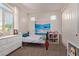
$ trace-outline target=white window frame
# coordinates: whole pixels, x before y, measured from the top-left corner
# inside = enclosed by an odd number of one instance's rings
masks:
[[[1,7],[0,7],[2,10],[2,32],[5,33],[4,29],[5,23],[5,15],[4,17],[5,12],[8,12],[12,14],[13,16],[13,30],[14,28],[14,16],[12,12],[10,12],[12,11]],[[5,6],[7,7],[8,6],[4,5]],[[8,8],[9,8],[10,7],[8,7]]]

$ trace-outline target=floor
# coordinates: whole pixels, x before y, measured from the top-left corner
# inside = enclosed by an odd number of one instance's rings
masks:
[[[65,48],[62,44],[63,43],[57,44],[52,44],[52,42],[50,42],[49,47],[50,48],[46,51],[44,46],[42,45],[38,46],[40,45],[31,44],[33,45],[29,44],[31,45],[22,46],[24,47],[18,49],[12,53],[7,56],[66,56],[67,55],[66,51],[67,52]]]

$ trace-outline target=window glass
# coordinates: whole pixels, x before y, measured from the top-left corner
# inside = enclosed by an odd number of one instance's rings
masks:
[[[5,32],[9,32],[13,30],[13,16],[10,12],[6,11],[5,10],[4,16],[5,14],[4,25],[4,30]]]
[[[4,35],[13,34],[13,14],[11,13],[12,11],[11,12],[10,7],[9,9],[6,5],[0,4],[0,33],[2,33]]]
[[[0,7],[0,31],[2,31],[2,9]]]
[[[56,20],[56,15],[53,15],[49,18],[52,20]]]

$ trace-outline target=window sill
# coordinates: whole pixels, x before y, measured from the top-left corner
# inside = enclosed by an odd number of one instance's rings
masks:
[[[12,37],[16,36],[18,35],[8,35],[6,36],[0,36],[0,40],[1,39]]]

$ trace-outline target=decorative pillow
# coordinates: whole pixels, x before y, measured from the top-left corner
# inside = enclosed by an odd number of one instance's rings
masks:
[[[27,33],[23,33],[22,37],[26,37],[29,36],[29,32]]]

